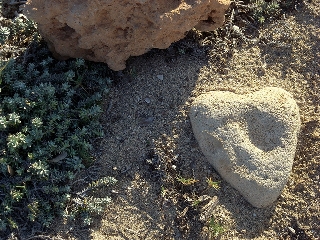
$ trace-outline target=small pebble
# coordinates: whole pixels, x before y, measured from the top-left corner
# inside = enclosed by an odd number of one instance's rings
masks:
[[[164,79],[163,75],[157,75],[157,77],[159,80],[163,80]]]
[[[296,234],[295,230],[293,228],[289,227],[288,226],[289,231],[294,234]]]
[[[151,102],[150,98],[146,97],[148,98],[145,98],[145,102],[149,104]]]

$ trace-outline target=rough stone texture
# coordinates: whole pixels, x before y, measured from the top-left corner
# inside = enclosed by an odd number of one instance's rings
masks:
[[[246,200],[256,207],[266,207],[275,201],[286,184],[293,165],[297,141],[297,136],[301,126],[298,106],[290,94],[284,90],[279,88],[269,87],[253,93],[244,95],[239,95],[226,91],[214,91],[199,96],[194,102],[191,108],[190,117],[195,136],[205,156],[223,178],[242,194]]]
[[[202,31],[214,30],[223,24],[225,11],[230,4],[230,0],[98,0],[57,0],[53,1],[29,0],[26,6],[25,14],[38,23],[39,30],[48,43],[50,49],[57,58],[64,59],[70,57],[83,58],[94,61],[107,63],[112,70],[121,70],[125,68],[125,61],[131,56],[137,56],[147,52],[151,48],[166,49],[171,43],[183,38],[186,32],[194,27]]]

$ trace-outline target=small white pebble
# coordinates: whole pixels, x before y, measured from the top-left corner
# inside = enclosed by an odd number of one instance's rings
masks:
[[[289,227],[288,226],[289,231],[294,234],[296,234],[295,230],[293,228]]]
[[[240,32],[240,28],[238,26],[234,25],[233,24],[232,29],[233,31],[237,33]]]
[[[157,75],[157,77],[159,80],[163,80],[164,78],[164,76],[162,75]]]
[[[172,169],[176,170],[176,165],[172,165]]]

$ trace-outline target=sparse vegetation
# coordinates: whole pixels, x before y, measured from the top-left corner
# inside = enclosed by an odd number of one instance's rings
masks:
[[[250,0],[251,5],[253,13],[253,17],[261,24],[262,24],[268,19],[272,19],[279,16],[281,9],[279,4],[278,1],[273,0],[268,2],[263,0]]]
[[[196,199],[196,200],[193,201],[192,206],[196,207],[200,204],[198,203],[201,203],[201,201]]]
[[[166,193],[167,195],[168,190],[163,186],[161,186],[161,196],[164,197],[165,197]]]
[[[193,178],[186,178],[179,176],[178,178],[177,176],[177,181],[181,183],[186,186],[192,185],[197,182],[199,181]]]
[[[24,53],[24,52],[28,46],[33,40],[37,41],[41,38],[37,31],[37,27],[35,23],[27,18],[23,15],[22,15],[12,19],[0,18],[0,44],[1,50],[0,55],[0,59],[8,61],[11,58],[16,57]]]
[[[211,236],[215,238],[222,234],[225,230],[214,218],[215,217],[211,217],[208,227],[210,232]]]
[[[214,189],[218,189],[221,187],[219,186],[220,182],[218,181],[214,181],[210,178],[207,178],[206,183],[207,181],[208,186],[214,188]]]

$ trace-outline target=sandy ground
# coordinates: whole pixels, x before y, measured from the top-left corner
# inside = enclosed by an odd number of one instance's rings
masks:
[[[58,226],[54,239],[131,239],[261,239],[320,239],[319,177],[320,165],[320,34],[319,1],[313,1],[280,21],[265,25],[255,32],[260,39],[258,43],[239,42],[232,50],[224,52],[212,46],[200,47],[195,42],[184,40],[166,50],[154,50],[147,54],[129,60],[125,71],[119,73],[118,79],[106,102],[104,121],[106,136],[97,147],[96,154],[100,176],[115,176],[119,181],[117,185],[100,193],[102,195],[110,195],[114,200],[102,217],[97,217],[89,228],[84,228],[79,225],[67,226]],[[245,201],[242,196],[220,177],[205,159],[193,135],[188,115],[191,104],[194,98],[202,93],[214,90],[228,90],[241,94],[257,90],[267,86],[280,87],[292,93],[300,108],[302,126],[292,173],[286,186],[281,195],[275,203],[264,209],[255,208]],[[200,217],[205,202],[197,202],[198,198],[205,195],[219,199],[211,213],[214,222],[222,226],[224,230],[221,234],[209,225],[209,221],[201,222]],[[194,184],[187,186],[178,181],[179,177],[196,179]],[[220,189],[211,188],[205,181],[209,178],[219,182]]]

